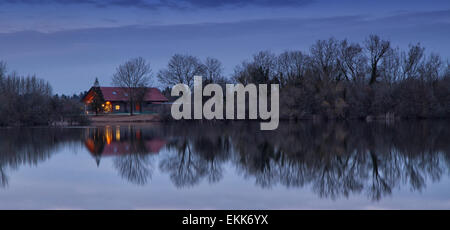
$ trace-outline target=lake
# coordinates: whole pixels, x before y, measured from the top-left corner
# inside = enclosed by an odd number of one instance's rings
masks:
[[[236,122],[212,124],[184,123],[133,125],[116,125],[92,127],[58,128],[0,128],[0,209],[450,209],[450,122],[444,121],[348,122],[318,122],[306,121],[295,123],[281,122],[279,128],[273,131],[260,131],[258,122]]]

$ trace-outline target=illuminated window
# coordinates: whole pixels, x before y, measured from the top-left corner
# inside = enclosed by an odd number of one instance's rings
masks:
[[[115,105],[115,110],[120,110],[120,105]]]
[[[106,111],[107,113],[112,111],[112,106],[111,102],[107,101],[105,104],[104,109],[105,113]]]

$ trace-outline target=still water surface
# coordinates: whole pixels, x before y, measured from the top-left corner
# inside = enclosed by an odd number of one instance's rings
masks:
[[[450,123],[445,121],[404,121],[395,123],[359,122],[325,123],[302,122],[298,123],[281,123],[276,131],[259,131],[259,123],[201,124],[177,124],[121,125],[75,128],[42,128],[0,129],[0,209],[431,209],[450,209]]]

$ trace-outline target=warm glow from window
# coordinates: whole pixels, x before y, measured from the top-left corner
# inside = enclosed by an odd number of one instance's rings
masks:
[[[112,106],[111,102],[107,101],[105,104],[104,109],[105,113],[106,111],[107,113],[112,111]]]
[[[120,105],[115,105],[115,110],[120,110]]]
[[[115,133],[116,137],[116,140],[119,141],[120,141],[120,128],[118,125],[116,128],[116,135]]]
[[[105,134],[106,140],[106,142],[108,145],[111,144],[112,138],[112,130],[110,126],[106,126]]]

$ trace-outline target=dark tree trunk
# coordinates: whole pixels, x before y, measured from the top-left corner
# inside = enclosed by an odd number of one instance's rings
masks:
[[[376,82],[377,74],[377,68],[376,64],[373,66],[372,67],[371,76],[369,84],[371,85],[375,83]]]
[[[133,116],[133,100],[130,100],[130,116]]]

